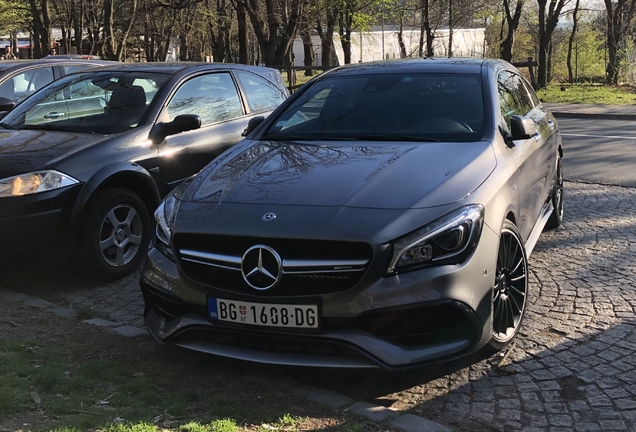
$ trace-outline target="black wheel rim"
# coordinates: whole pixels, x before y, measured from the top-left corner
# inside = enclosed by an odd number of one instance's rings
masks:
[[[142,220],[138,212],[133,206],[127,204],[124,204],[113,207],[105,216],[100,227],[98,245],[101,255],[105,262],[114,267],[120,267],[129,263],[137,254],[142,244],[143,226]]]
[[[563,178],[562,163],[560,157],[557,166],[557,175],[555,191],[555,202],[554,200],[555,209],[561,217],[563,214],[563,185],[564,181]]]
[[[499,246],[495,281],[493,289],[493,337],[497,342],[508,342],[518,331],[525,309],[527,293],[527,264],[523,247],[518,238],[512,231],[505,229],[502,233]]]

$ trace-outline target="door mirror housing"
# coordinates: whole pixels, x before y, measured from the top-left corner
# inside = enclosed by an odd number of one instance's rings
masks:
[[[531,119],[524,116],[514,115],[510,117],[511,131],[505,138],[506,144],[510,147],[514,147],[514,141],[521,140],[529,139],[538,134],[535,122]]]
[[[173,121],[156,123],[151,132],[151,138],[156,145],[164,141],[167,136],[174,135],[179,133],[201,128],[201,120],[200,116],[191,114],[178,115]]]
[[[10,112],[16,106],[16,102],[10,99],[4,97],[0,97],[0,112]]]
[[[244,137],[248,135],[260,125],[265,119],[266,118],[262,116],[258,116],[249,120],[247,127],[242,134],[243,138]]]

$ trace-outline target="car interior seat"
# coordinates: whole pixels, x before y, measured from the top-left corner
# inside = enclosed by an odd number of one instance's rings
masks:
[[[146,107],[146,98],[144,89],[140,86],[132,86],[120,85],[113,90],[108,105],[108,113],[109,123],[116,125],[122,124],[128,126],[133,126],[137,125],[143,114]]]

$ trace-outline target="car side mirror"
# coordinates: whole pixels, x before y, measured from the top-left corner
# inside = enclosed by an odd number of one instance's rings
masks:
[[[518,140],[522,140],[529,139],[537,134],[537,130],[536,125],[533,120],[525,116],[513,115],[510,119],[511,131],[509,135],[505,136],[505,140],[508,147],[514,147],[514,141]]]
[[[0,97],[0,111],[6,112],[10,112],[16,106],[16,102],[8,98],[2,97]]]
[[[178,115],[172,122],[161,122],[156,124],[151,132],[151,138],[155,144],[161,143],[168,136],[200,128],[201,126],[201,120],[200,116],[191,114]]]
[[[253,118],[249,120],[247,127],[243,132],[242,135],[244,137],[248,135],[260,125],[265,119],[266,118],[262,116],[258,116]]]

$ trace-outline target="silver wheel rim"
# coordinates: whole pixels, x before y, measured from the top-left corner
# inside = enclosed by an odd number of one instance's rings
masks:
[[[100,225],[98,244],[101,255],[105,262],[114,267],[120,267],[126,265],[135,257],[139,250],[142,242],[143,226],[141,218],[138,212],[133,206],[126,204],[122,204],[114,207],[107,213]]]
[[[516,235],[508,229],[504,229],[501,235],[498,254],[495,280],[493,288],[493,338],[499,342],[508,342],[518,331],[525,309],[528,282],[527,277],[527,265],[524,250]]]

